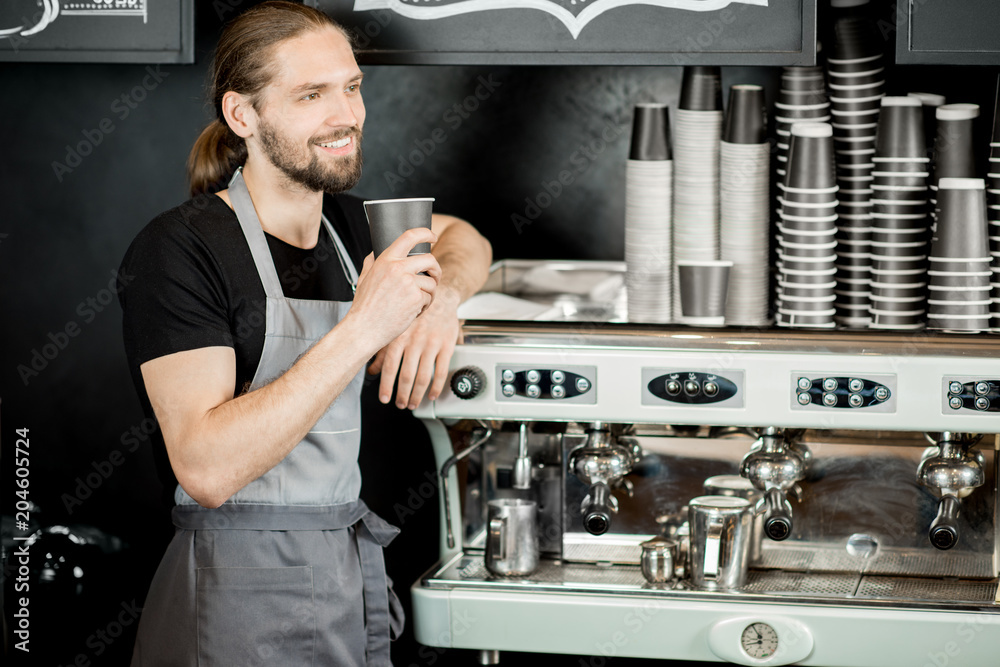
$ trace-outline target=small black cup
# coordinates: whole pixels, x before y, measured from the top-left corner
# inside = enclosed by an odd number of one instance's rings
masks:
[[[679,109],[697,111],[717,111],[722,109],[721,80],[721,69],[716,66],[688,66],[684,67],[679,105]]]
[[[974,119],[979,116],[979,106],[972,104],[950,104],[938,107],[936,111],[937,127],[934,149],[934,171],[936,180],[949,177],[960,178],[972,178],[976,177],[974,141]]]
[[[671,159],[669,135],[669,125],[668,108],[666,104],[636,104],[634,112],[629,160],[662,161]]]
[[[766,142],[765,101],[763,87],[756,85],[733,85],[730,89],[729,103],[725,115],[722,140],[729,143],[740,144],[760,144]]]

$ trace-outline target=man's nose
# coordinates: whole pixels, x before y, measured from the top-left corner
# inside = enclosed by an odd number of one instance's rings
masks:
[[[360,125],[357,111],[349,98],[343,94],[334,96],[327,114],[326,124],[336,127],[356,127]]]

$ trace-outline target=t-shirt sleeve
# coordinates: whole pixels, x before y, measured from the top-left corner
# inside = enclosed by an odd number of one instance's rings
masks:
[[[222,274],[218,263],[200,237],[177,216],[167,213],[157,218],[139,234],[127,252],[119,272],[120,301],[123,311],[123,331],[127,355],[136,366],[155,358],[182,351],[215,346],[233,346]]]

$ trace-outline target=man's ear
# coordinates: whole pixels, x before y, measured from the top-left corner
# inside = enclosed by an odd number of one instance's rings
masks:
[[[232,91],[227,91],[222,98],[222,111],[226,122],[232,131],[238,136],[245,139],[254,134],[257,128],[257,115],[248,97]]]

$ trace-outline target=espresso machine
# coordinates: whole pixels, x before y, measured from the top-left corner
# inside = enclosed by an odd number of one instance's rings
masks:
[[[440,558],[412,588],[416,639],[429,646],[473,649],[481,664],[496,664],[509,651],[771,665],[859,667],[988,666],[1000,661],[1000,487],[1000,337],[985,335],[685,327],[626,323],[623,316],[622,262],[504,261],[495,265],[481,296],[498,310],[470,309],[451,366],[450,390],[415,411],[428,429],[441,475]],[[537,502],[538,565],[529,575],[497,576],[486,567],[489,501],[507,498]],[[742,524],[713,523],[709,511],[739,513]]]

